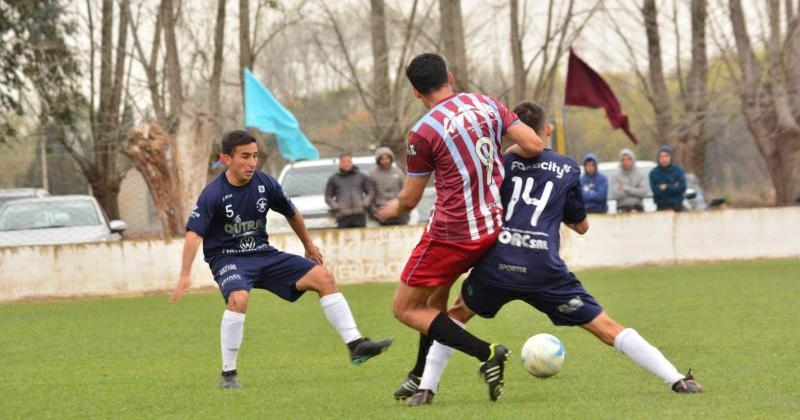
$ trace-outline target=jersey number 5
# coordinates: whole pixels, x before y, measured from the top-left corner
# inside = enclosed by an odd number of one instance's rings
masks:
[[[542,196],[538,199],[531,197],[531,192],[534,186],[534,181],[533,177],[528,177],[525,183],[524,193],[523,190],[523,181],[521,177],[515,176],[511,179],[514,185],[512,196],[509,202],[505,220],[510,220],[518,202],[521,197],[525,204],[536,206],[531,219],[531,225],[536,228],[538,220],[545,208],[551,194],[553,187],[553,182],[549,181],[545,184]]]

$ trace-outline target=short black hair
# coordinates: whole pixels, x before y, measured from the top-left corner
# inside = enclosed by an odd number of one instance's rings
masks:
[[[251,134],[244,130],[234,130],[226,133],[223,137],[221,142],[223,154],[231,156],[234,150],[238,146],[245,145],[256,142],[256,138]]]
[[[426,95],[448,84],[448,71],[445,59],[440,55],[433,53],[424,53],[414,57],[406,68],[406,75],[413,87],[421,94]]]
[[[513,111],[519,118],[522,122],[531,128],[540,136],[544,135],[543,130],[546,120],[546,115],[544,109],[538,103],[531,101],[523,101],[514,107]]]

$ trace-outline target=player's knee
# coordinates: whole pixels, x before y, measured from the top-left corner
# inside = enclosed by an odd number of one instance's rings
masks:
[[[338,288],[335,281],[333,274],[328,270],[323,268],[318,275],[317,281],[315,282],[316,288],[320,295],[322,296],[338,292]]]
[[[240,313],[246,313],[248,302],[248,293],[245,291],[234,291],[229,294],[227,302],[227,309],[230,311]]]

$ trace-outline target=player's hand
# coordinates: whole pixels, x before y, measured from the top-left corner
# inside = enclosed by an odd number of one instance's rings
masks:
[[[399,214],[399,200],[395,198],[389,201],[385,204],[376,212],[376,216],[380,221],[384,222],[390,219],[397,217]]]
[[[174,289],[171,295],[170,303],[173,304],[177,303],[183,293],[189,290],[191,286],[191,280],[190,276],[186,275],[182,275],[178,283]]]
[[[319,249],[316,245],[310,244],[305,250],[305,257],[314,261],[320,265],[323,265],[323,255]]]

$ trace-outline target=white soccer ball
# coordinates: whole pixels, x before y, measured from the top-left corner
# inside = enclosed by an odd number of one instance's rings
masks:
[[[532,375],[541,378],[548,378],[558,373],[562,368],[565,356],[565,348],[559,339],[552,335],[543,333],[532,336],[528,339],[523,346],[521,353],[522,364],[527,371]]]

